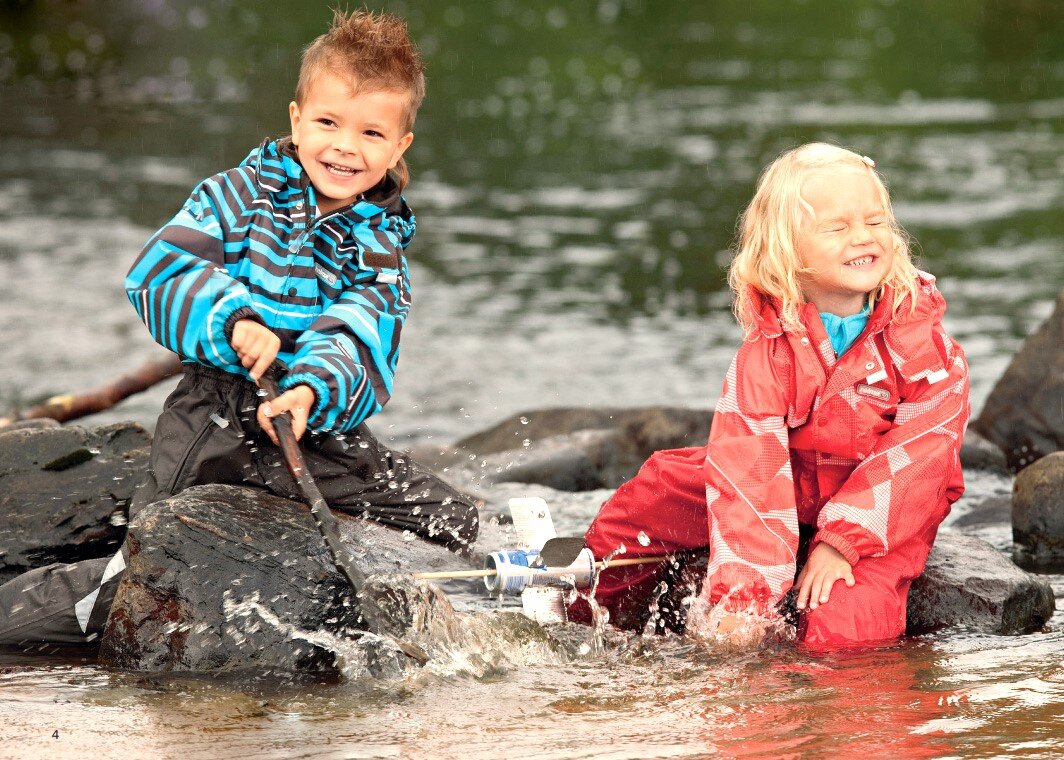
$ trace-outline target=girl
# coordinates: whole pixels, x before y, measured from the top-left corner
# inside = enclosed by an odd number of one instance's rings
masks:
[[[958,453],[969,414],[967,367],[962,350],[941,328],[945,304],[931,276],[914,269],[906,239],[893,216],[888,193],[871,160],[831,144],[811,143],[782,154],[762,173],[754,198],[742,216],[738,252],[728,272],[737,318],[747,336],[727,372],[707,446],[658,452],[602,508],[584,538],[597,557],[671,554],[708,548],[709,558],[698,602],[713,633],[726,634],[746,619],[771,620],[782,597],[797,583],[798,638],[809,646],[890,640],[904,633],[907,592],[912,580],[921,573],[939,525],[964,489]],[[594,598],[617,626],[641,629],[675,568],[659,564],[607,569],[600,576]],[[571,605],[571,617],[588,622],[591,610],[583,599]]]

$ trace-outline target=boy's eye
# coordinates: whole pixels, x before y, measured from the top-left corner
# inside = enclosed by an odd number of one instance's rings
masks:
[[[383,138],[383,134],[378,131],[374,130],[368,130],[364,133],[368,136],[375,138]]]
[[[335,126],[335,122],[333,120],[326,118],[320,118],[316,120],[319,124],[328,127]]]

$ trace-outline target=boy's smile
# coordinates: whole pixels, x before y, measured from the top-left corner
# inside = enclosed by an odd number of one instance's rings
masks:
[[[803,185],[802,196],[812,208],[813,216],[804,220],[798,239],[798,251],[804,267],[814,271],[802,277],[802,287],[807,301],[814,303],[820,311],[846,316],[858,313],[864,306],[866,295],[877,288],[889,273],[893,258],[893,239],[888,216],[871,176],[866,172],[847,169],[814,173]]]
[[[293,140],[299,160],[315,188],[320,214],[326,214],[353,203],[363,193],[381,181],[389,169],[394,168],[413,139],[413,134],[404,129],[410,100],[406,94],[392,91],[353,92],[351,82],[323,70],[315,78],[301,106],[293,101],[289,107]]]

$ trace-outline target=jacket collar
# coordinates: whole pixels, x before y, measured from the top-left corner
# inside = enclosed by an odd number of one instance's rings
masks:
[[[895,312],[893,308],[893,292],[888,288],[876,303],[865,329],[866,336],[882,333],[894,366],[907,381],[912,382],[926,377],[932,383],[945,376],[946,370],[943,361],[945,347],[937,345],[938,334],[935,328],[939,325],[946,308],[945,301],[935,285],[935,277],[919,270],[917,274],[916,308],[912,308],[911,298],[907,297]],[[751,288],[750,299],[756,331],[767,338],[778,338],[788,331],[781,322],[782,301]],[[819,322],[815,306],[807,303],[799,312],[806,329]]]
[[[307,174],[298,159],[298,155],[290,137],[275,140],[268,138],[245,158],[241,165],[254,167],[259,187],[277,196],[280,201],[287,201],[294,196],[306,193],[312,202],[316,202],[316,194]],[[412,214],[401,195],[397,182],[389,173],[379,183],[364,193],[360,199],[339,213],[356,221],[365,221],[385,213],[408,221],[412,221]]]

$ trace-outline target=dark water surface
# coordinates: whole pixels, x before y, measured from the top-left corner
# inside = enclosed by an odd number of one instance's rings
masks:
[[[976,411],[1025,335],[1044,319],[1064,281],[1064,42],[1062,5],[1054,0],[827,2],[758,1],[695,3],[608,0],[545,3],[444,1],[385,4],[407,16],[429,66],[429,96],[415,126],[410,197],[420,229],[412,251],[415,295],[393,401],[375,427],[397,445],[453,440],[521,410],[560,405],[711,405],[737,341],[723,275],[734,225],[760,168],[781,150],[815,138],[840,142],[874,158],[891,188],[900,220],[921,244],[923,267],[936,274],[950,304],[947,327],[969,352]],[[818,659],[790,651],[736,659],[665,640],[643,653],[562,663],[539,659],[481,674],[458,654],[418,682],[372,690],[353,684],[288,689],[110,673],[81,662],[0,664],[0,756],[214,756],[367,756],[483,757],[520,745],[543,757],[855,756],[1055,757],[1064,753],[1064,643],[1059,612],[1051,632],[1023,638],[944,634],[869,653]],[[0,410],[98,384],[158,354],[122,293],[121,279],[146,238],[170,217],[199,178],[235,164],[266,135],[284,135],[299,48],[324,28],[325,3],[14,0],[0,4],[0,226]],[[94,419],[153,423],[169,383]],[[1009,482],[982,477],[971,483],[969,500],[1009,491]],[[1009,529],[1003,525],[980,534],[1007,552]],[[591,520],[593,503],[565,516],[576,526]]]

